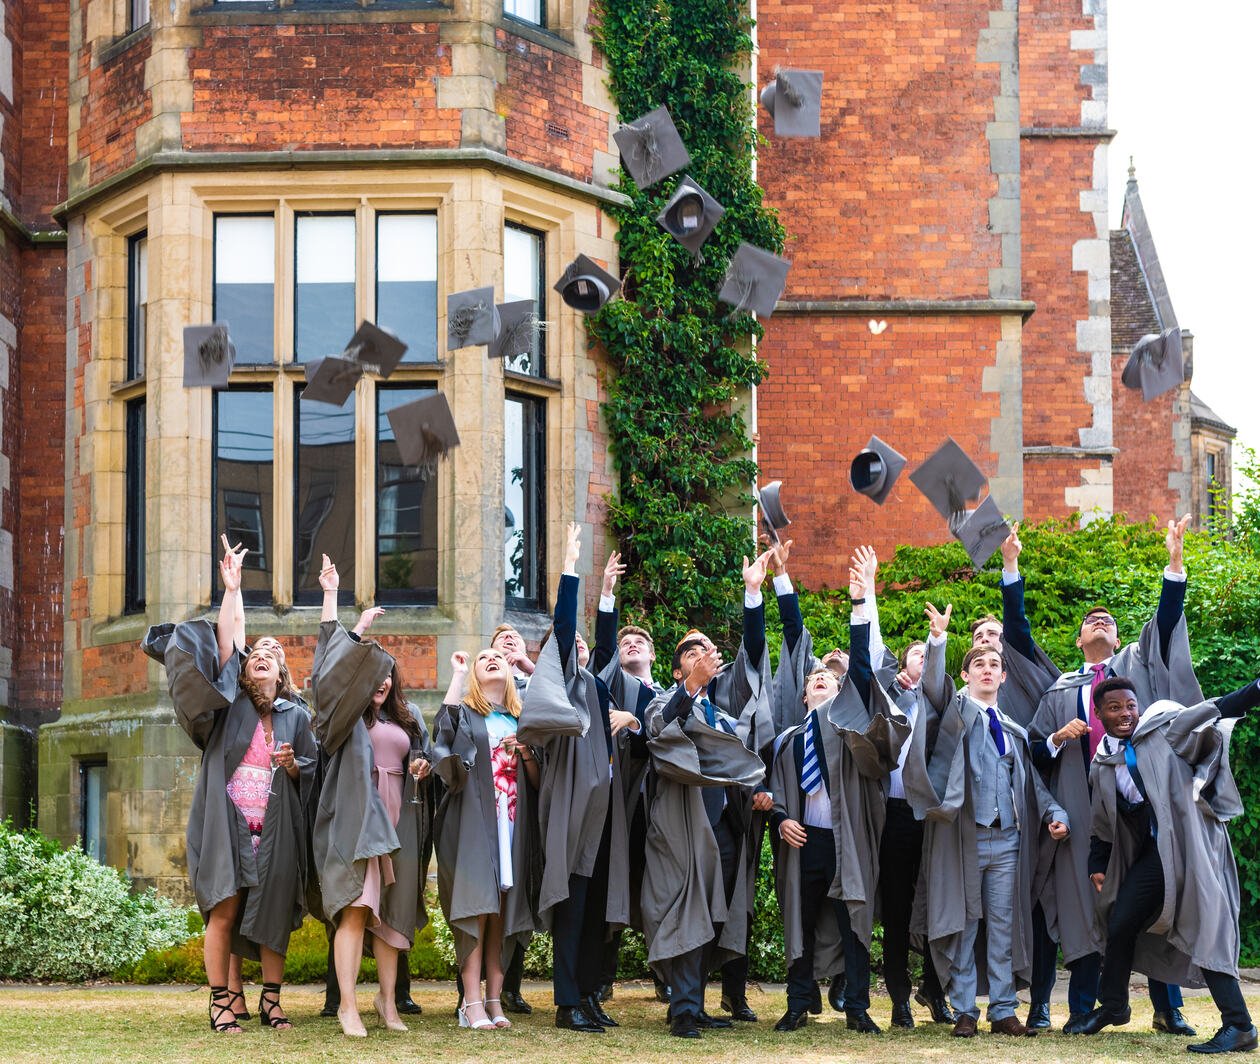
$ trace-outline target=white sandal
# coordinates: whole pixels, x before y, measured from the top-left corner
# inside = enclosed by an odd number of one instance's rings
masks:
[[[492,1003],[499,1007],[497,1016],[491,1016],[487,1007],[487,1016],[491,1021],[493,1026],[497,1029],[507,1029],[512,1027],[511,1021],[503,1014],[500,999],[485,999],[484,1004],[487,1006]]]
[[[466,1009],[471,1005],[484,1005],[485,1001],[480,1000],[476,1001],[466,1001],[458,1008],[459,1022],[459,1027],[477,1030],[495,1029],[495,1024],[486,1017],[472,1022],[467,1018]]]

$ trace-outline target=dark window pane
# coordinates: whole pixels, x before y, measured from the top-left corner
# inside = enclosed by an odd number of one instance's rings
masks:
[[[268,216],[220,216],[215,218],[215,272],[213,317],[217,321],[227,323],[236,349],[236,362],[252,364],[274,362],[274,219]]]
[[[354,592],[355,493],[354,395],[350,396],[339,410],[322,403],[303,403],[300,391],[296,392],[296,452],[294,506],[294,602],[308,604],[323,600],[318,581],[322,554],[327,554],[337,567],[345,600]]]
[[[107,792],[106,787],[106,764],[102,762],[80,762],[80,798],[81,810],[80,837],[84,851],[101,863],[105,862]]]
[[[504,303],[530,299],[535,300],[535,309],[539,319],[546,319],[545,243],[543,233],[509,223],[504,230]],[[536,334],[533,349],[507,361],[506,368],[519,373],[541,376],[545,376],[545,331],[540,329]]]
[[[355,332],[355,219],[353,215],[303,215],[296,219],[295,326],[295,356],[298,361],[306,361],[342,351]]]
[[[376,476],[377,495],[376,560],[377,600],[383,602],[430,603],[437,601],[437,487],[435,479],[403,464],[387,415],[389,409],[434,393],[433,387],[382,387],[378,389]]]
[[[132,380],[144,376],[146,360],[148,256],[146,233],[130,237],[128,244],[128,306],[127,329],[127,379]]]
[[[409,347],[404,358],[408,362],[433,362],[437,356],[437,218],[431,214],[380,214],[377,219],[376,266],[376,323],[398,335]]]
[[[146,399],[141,398],[128,401],[126,408],[125,538],[125,571],[124,604],[125,612],[142,612],[145,607],[146,518],[145,501],[146,467]]]
[[[226,532],[231,544],[242,544],[250,552],[245,556],[242,586],[243,598],[248,603],[269,603],[272,599],[272,571],[274,564],[273,511],[274,414],[271,390],[225,390],[216,394],[214,494],[215,504],[212,556],[221,557],[220,533]],[[214,574],[214,587],[219,588],[217,570]]]
[[[532,608],[543,608],[542,594],[544,586],[545,528],[544,500],[545,496],[544,401],[509,394],[505,399],[505,458],[504,481],[505,505],[504,521],[505,593],[508,604]]]

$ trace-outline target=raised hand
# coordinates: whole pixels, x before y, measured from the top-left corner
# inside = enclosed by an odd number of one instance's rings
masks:
[[[772,550],[768,550],[757,557],[750,563],[747,557],[743,558],[742,574],[747,592],[752,593],[759,591],[766,575],[766,569],[771,557]]]
[[[1186,514],[1178,520],[1170,520],[1167,527],[1166,542],[1169,558],[1169,569],[1176,573],[1184,573],[1183,556],[1184,536],[1191,518],[1191,514]]]
[[[238,591],[241,585],[243,561],[249,550],[238,543],[235,547],[231,546],[225,532],[220,538],[225,551],[224,556],[220,563],[220,574],[226,591],[233,592]]]
[[[868,593],[874,589],[878,565],[878,559],[873,546],[857,546],[851,559],[851,565],[861,571],[865,579],[866,588]]]
[[[944,613],[939,612],[933,604],[927,603],[924,611],[930,622],[930,631],[932,636],[938,638],[945,636],[952,614],[952,604],[947,604]]]
[[[363,611],[358,620],[352,629],[355,634],[362,637],[374,621],[380,617],[385,611],[384,607],[374,606]]]
[[[1000,546],[1003,560],[1003,570],[1010,573],[1018,573],[1018,559],[1022,551],[1022,544],[1018,535],[1019,523],[1015,522],[1012,526],[1012,531]]]
[[[576,523],[569,523],[566,530],[566,542],[563,572],[574,576],[581,549],[581,526]]]
[[[453,672],[460,673],[466,673],[469,668],[469,654],[464,651],[456,651],[452,653],[450,660]]]
[[[718,672],[722,663],[721,654],[717,647],[713,649],[699,658],[687,678],[686,683],[688,691],[698,691],[706,686]]]
[[[321,568],[318,581],[321,588],[325,591],[336,591],[339,587],[339,577],[335,565],[325,553],[321,557]]]
[[[783,575],[786,571],[786,567],[794,540],[787,539],[771,545],[769,550],[771,566],[775,575]]]
[[[614,551],[610,554],[603,573],[603,582],[601,588],[601,596],[606,597],[613,595],[617,579],[625,574],[627,567],[621,560],[621,553]]]
[[[849,587],[851,600],[855,603],[865,599],[867,591],[866,579],[864,573],[859,568],[849,567]]]

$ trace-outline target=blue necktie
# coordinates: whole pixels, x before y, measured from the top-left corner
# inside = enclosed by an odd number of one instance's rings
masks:
[[[1149,802],[1144,782],[1137,766],[1136,752],[1130,740],[1125,738],[1121,743],[1127,769],[1132,780],[1143,800]]]
[[[815,744],[815,730],[817,726],[817,717],[815,712],[811,712],[804,734],[801,782],[801,787],[805,794],[811,796],[817,793],[822,788],[822,775]]]
[[[996,746],[999,756],[1004,756],[1006,749],[1002,728],[994,708],[988,707],[986,711],[989,719],[989,728],[990,734]]]
[[[700,698],[700,704],[705,716],[705,720],[710,727],[716,727],[717,723],[715,706],[705,697]]]

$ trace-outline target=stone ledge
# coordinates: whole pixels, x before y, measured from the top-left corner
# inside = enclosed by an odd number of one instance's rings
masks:
[[[1076,126],[1078,127],[1023,127],[1020,131],[1020,137],[1025,139],[1050,138],[1094,138],[1110,141],[1117,135],[1117,131],[1109,128]]]
[[[1026,458],[1050,458],[1061,457],[1084,458],[1112,458],[1119,453],[1119,449],[1115,447],[1091,447],[1046,445],[1048,446],[1030,446],[1022,448]]]
[[[1028,300],[980,299],[937,300],[929,299],[886,299],[881,300],[795,301],[781,301],[776,304],[776,313],[797,314],[846,314],[861,315],[882,313],[908,315],[982,314],[1019,315],[1026,320],[1036,311],[1036,303]]]

